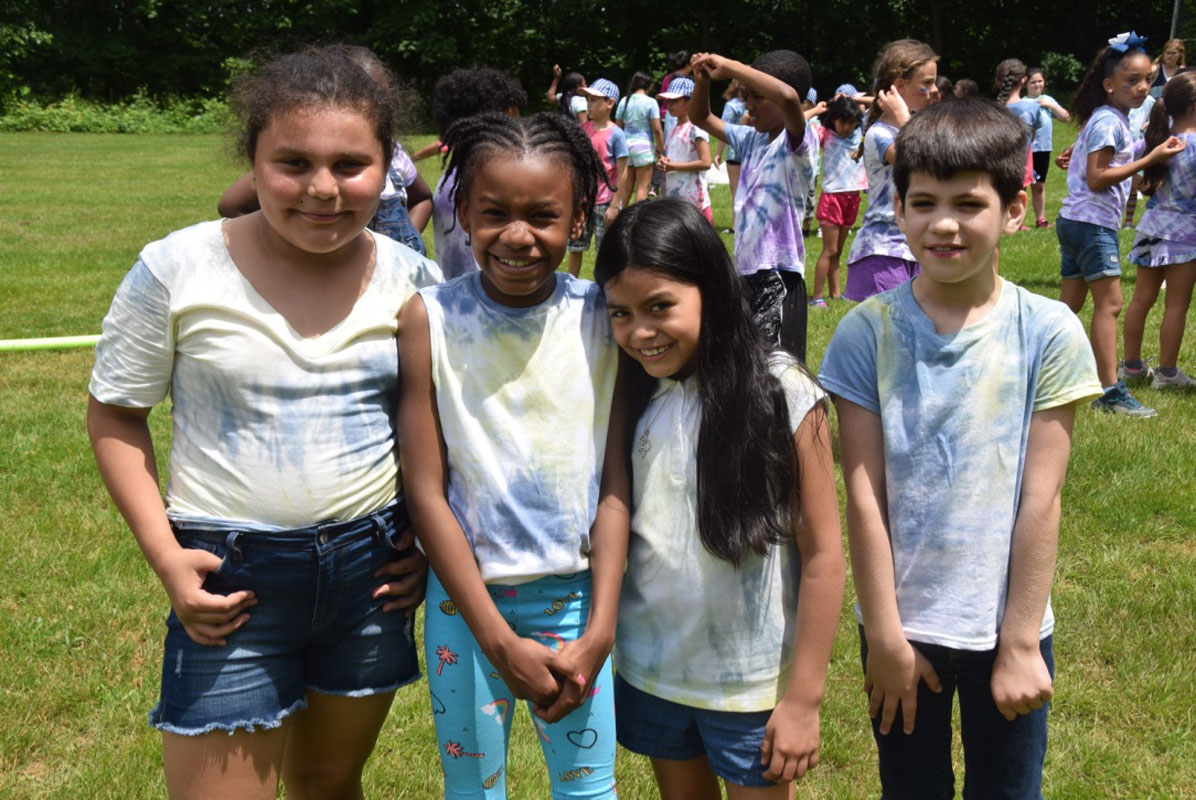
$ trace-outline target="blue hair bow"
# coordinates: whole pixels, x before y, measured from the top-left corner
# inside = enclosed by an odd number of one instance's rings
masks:
[[[1144,45],[1148,38],[1140,36],[1134,31],[1121,33],[1117,36],[1108,40],[1109,48],[1123,54],[1132,50],[1136,50],[1145,53]]]

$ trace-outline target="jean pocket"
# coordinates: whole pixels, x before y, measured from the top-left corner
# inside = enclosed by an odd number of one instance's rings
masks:
[[[219,533],[176,531],[176,538],[181,546],[185,549],[201,550],[221,558],[220,564],[208,573],[208,577],[218,576],[226,572],[230,563],[230,558],[233,548],[229,546],[229,539],[236,536],[236,532],[227,534]]]

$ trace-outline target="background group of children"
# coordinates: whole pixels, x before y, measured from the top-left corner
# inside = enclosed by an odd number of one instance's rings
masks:
[[[558,75],[549,93],[562,112],[518,117],[524,91],[499,70],[457,70],[438,82],[434,107],[447,169],[425,199],[394,140],[391,78],[369,50],[332,46],[284,56],[240,80],[235,93],[255,210],[185,229],[147,246],[116,294],[97,352],[87,421],[102,477],[171,600],[159,703],[150,720],[161,732],[170,795],[274,797],[280,780],[302,796],[360,796],[362,771],[397,688],[419,677],[410,615],[426,593],[425,662],[447,797],[504,797],[512,704],[528,701],[556,797],[614,797],[615,741],[650,758],[663,797],[718,798],[792,797],[792,782],[818,763],[820,706],[845,583],[828,405],[837,407],[863,671],[885,797],[952,797],[951,701],[961,699],[967,796],[1040,797],[1054,664],[1049,596],[1074,407],[1089,397],[1111,406],[1103,323],[1094,318],[1091,348],[1069,308],[1007,283],[996,274],[999,237],[1022,227],[1030,133],[1012,114],[976,98],[936,104],[937,55],[924,43],[899,39],[880,50],[871,99],[846,89],[823,108],[806,108],[811,67],[794,51],[767,52],[750,64],[699,52],[661,93],[673,118],[668,135],[641,79],[622,97],[614,82]],[[1118,37],[1094,61],[1075,109],[1082,123],[1059,227],[1067,302],[1091,288],[1098,310],[1116,292],[1119,257],[1103,231],[1123,213],[1124,181],[1141,168],[1158,203],[1144,216],[1134,254],[1173,282],[1194,260],[1167,214],[1186,214],[1192,178],[1176,170],[1193,112],[1196,83],[1180,74],[1164,88],[1147,136],[1148,155],[1134,161],[1125,115],[1148,81],[1137,37]],[[844,297],[862,301],[841,320],[816,379],[804,368],[806,308],[802,227],[821,143],[825,189],[816,214],[834,254],[853,225],[865,172],[870,203],[848,257]],[[710,135],[737,164],[733,258],[712,225],[702,174],[711,162]],[[146,417],[169,392],[175,409],[169,484],[161,498]],[[381,234],[411,235],[396,205],[413,223],[434,222],[437,263]],[[593,284],[557,270],[594,237],[600,240]],[[744,112],[711,112],[711,81],[737,81]],[[644,201],[656,166],[666,175],[666,199]],[[814,299],[839,285],[829,257]],[[1031,77],[1011,73],[1006,101]]]

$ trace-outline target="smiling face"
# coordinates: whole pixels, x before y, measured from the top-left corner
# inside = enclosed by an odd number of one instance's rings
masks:
[[[701,330],[702,299],[700,290],[695,285],[674,280],[657,271],[629,266],[605,284],[604,289],[614,337],[619,346],[653,377],[682,379],[692,373]]]
[[[894,81],[893,86],[903,98],[910,111],[917,111],[925,108],[931,103],[932,95],[936,92],[937,62],[930,60],[918,67],[908,78],[899,77]]]
[[[1103,85],[1110,105],[1125,113],[1142,105],[1150,89],[1150,77],[1151,63],[1145,53],[1138,52],[1129,54],[1122,58],[1109,77],[1103,79]]]
[[[967,284],[994,280],[993,261],[1001,234],[1017,232],[1025,212],[1025,196],[1023,192],[1009,206],[1003,207],[989,175],[981,172],[961,172],[944,181],[927,173],[916,172],[911,175],[904,203],[896,199],[897,220],[921,269],[921,277],[938,284],[961,287]]]
[[[458,212],[463,229],[470,234],[472,251],[482,271],[482,284],[489,297],[500,304],[516,307],[535,306],[549,297],[555,286],[555,272],[564,257],[570,236],[580,237],[586,209],[575,206],[572,183],[557,160],[534,155],[516,156],[497,154],[478,164],[466,197],[462,200]]]
[[[320,256],[336,251],[355,239],[375,214],[388,162],[370,120],[354,109],[328,108],[315,110],[291,111],[276,114],[259,133],[254,153],[253,174],[261,210],[268,225],[269,246],[284,248],[288,255],[303,253]]]
[[[1030,75],[1026,85],[1026,93],[1029,98],[1037,98],[1043,94],[1045,87],[1045,79],[1043,73],[1039,72],[1035,72]]]

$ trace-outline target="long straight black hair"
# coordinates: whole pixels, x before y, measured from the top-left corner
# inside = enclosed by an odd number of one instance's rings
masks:
[[[605,288],[628,268],[650,270],[670,279],[698,287],[701,297],[701,328],[694,358],[702,412],[697,447],[697,498],[699,535],[704,546],[714,555],[738,566],[750,550],[763,554],[772,545],[792,536],[785,524],[798,469],[784,390],[769,368],[770,350],[751,318],[740,279],[719,236],[693,205],[675,197],[635,205],[620,214],[605,236],[596,258],[595,279]],[[626,363],[629,420],[640,419],[658,383],[636,363]],[[635,424],[629,426],[627,453],[630,458]]]

